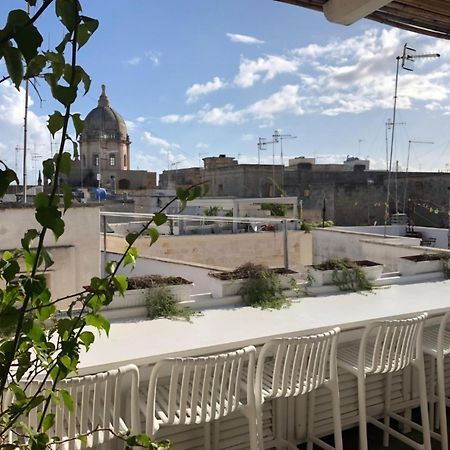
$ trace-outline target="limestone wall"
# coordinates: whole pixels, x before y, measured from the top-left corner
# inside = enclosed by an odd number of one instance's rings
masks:
[[[165,258],[178,261],[232,269],[246,262],[260,263],[275,267],[283,267],[283,232],[262,232],[260,233],[249,233],[213,235],[160,236],[159,240],[149,249],[148,239],[140,239],[136,243],[140,255]],[[312,263],[312,235],[301,231],[288,231],[289,267],[298,268]],[[125,243],[124,236],[107,235],[107,251],[118,252],[123,250]]]
[[[83,285],[89,284],[91,277],[99,276],[100,270],[100,250],[98,237],[100,232],[99,207],[77,207],[68,210],[64,218],[66,227],[64,235],[56,242],[50,230],[47,234],[45,242],[55,262],[50,270],[48,279],[54,298],[65,296],[79,291]],[[31,207],[0,207],[0,252],[13,249],[20,245],[20,241],[26,231],[31,228],[41,229],[34,217],[35,210]]]

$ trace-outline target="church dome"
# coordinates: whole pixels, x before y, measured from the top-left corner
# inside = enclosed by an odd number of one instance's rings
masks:
[[[86,117],[82,135],[82,139],[99,139],[101,138],[115,140],[128,140],[127,128],[124,120],[117,111],[111,108],[109,100],[106,94],[106,89],[105,85],[102,85],[102,92],[99,98],[98,106],[91,111],[89,113]]]

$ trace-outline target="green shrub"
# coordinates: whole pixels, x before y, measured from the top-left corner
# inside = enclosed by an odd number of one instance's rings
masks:
[[[245,305],[265,309],[280,309],[291,304],[290,300],[284,296],[282,290],[278,274],[263,266],[258,266],[254,265],[249,273],[249,277],[245,281],[239,292]]]
[[[159,318],[165,318],[177,320],[177,319],[189,321],[194,314],[194,312],[187,308],[180,306],[173,293],[166,287],[159,287],[150,289],[145,299],[147,311],[147,317],[153,320]]]

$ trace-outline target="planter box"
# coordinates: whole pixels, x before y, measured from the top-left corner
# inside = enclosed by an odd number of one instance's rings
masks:
[[[246,279],[224,280],[211,276],[210,277],[210,287],[211,293],[213,298],[220,298],[238,295],[241,288]],[[278,273],[278,271],[283,269],[274,269],[277,273],[282,289],[291,289],[293,281],[292,280],[296,281],[299,276],[299,273],[293,271],[289,273]]]
[[[442,271],[442,262],[440,257],[436,257],[436,259],[430,260],[425,260],[421,261],[416,259],[422,255],[416,255],[412,256],[400,257],[398,264],[398,270],[401,275],[410,276],[423,273],[440,272]]]
[[[211,293],[213,298],[220,298],[238,295],[241,288],[245,280],[246,279],[226,280],[221,280],[214,277],[210,277],[210,287]]]
[[[103,309],[105,310],[110,310],[146,307],[145,300],[149,290],[153,289],[155,288],[148,288],[146,289],[135,289],[126,291],[124,297],[117,294],[114,297],[112,302]],[[192,284],[185,284],[181,285],[174,285],[164,286],[171,291],[179,302],[189,300],[192,288]]]
[[[312,265],[308,270],[308,274],[312,277],[311,284],[312,287],[319,287],[325,285],[330,285],[334,284],[333,280],[333,276],[334,270],[323,270],[315,269]],[[370,261],[353,261],[358,264],[365,273],[368,280],[373,281],[381,277],[383,270],[383,265]]]

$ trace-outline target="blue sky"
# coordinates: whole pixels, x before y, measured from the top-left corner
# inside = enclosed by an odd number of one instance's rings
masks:
[[[200,157],[225,153],[239,158],[242,163],[257,162],[257,137],[270,138],[275,129],[298,137],[294,140],[286,140],[283,145],[286,160],[297,155],[316,156],[318,162],[341,162],[347,154],[370,158],[373,168],[385,168],[385,123],[392,115],[395,68],[395,56],[400,55],[405,41],[420,53],[439,52],[442,58],[416,64],[414,72],[400,72],[398,121],[407,123],[398,127],[395,156],[401,168],[405,168],[408,140],[433,141],[433,145],[412,144],[410,170],[448,170],[450,161],[450,44],[445,41],[419,36],[364,20],[348,28],[328,23],[321,14],[270,0],[188,1],[98,0],[86,3],[85,14],[99,19],[102,25],[80,55],[80,61],[93,79],[91,91],[77,103],[76,109],[84,115],[96,106],[101,84],[106,84],[111,105],[126,119],[132,143],[132,167],[160,172],[170,166],[185,167],[198,164]],[[21,144],[21,130],[23,94],[4,83],[0,87],[0,157],[15,166],[15,147]],[[43,84],[40,91],[45,101],[41,105],[33,92],[30,123],[30,140],[35,153],[44,158],[49,153],[50,141],[45,128],[45,115],[55,109]],[[43,21],[46,43],[54,44],[62,37],[62,29],[49,14]],[[2,22],[9,7],[22,7],[24,2],[17,0],[2,0],[0,15]],[[263,161],[272,163],[271,149],[263,154]],[[39,158],[29,162],[31,171],[39,164]]]

